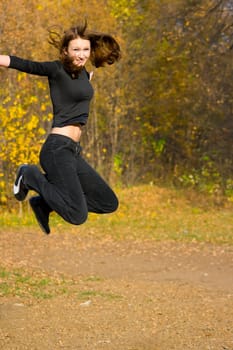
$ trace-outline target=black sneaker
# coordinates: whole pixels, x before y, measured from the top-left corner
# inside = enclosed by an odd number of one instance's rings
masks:
[[[26,197],[28,193],[29,190],[26,187],[23,182],[23,174],[28,165],[26,164],[24,164],[20,166],[17,171],[15,183],[14,184],[13,191],[15,198],[19,201],[23,201]]]
[[[29,201],[32,209],[41,228],[44,233],[48,234],[50,233],[49,220],[49,214],[51,210],[43,199],[42,197],[38,196],[33,196],[35,197],[31,197]]]

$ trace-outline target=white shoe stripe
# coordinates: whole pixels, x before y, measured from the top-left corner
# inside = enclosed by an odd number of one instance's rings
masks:
[[[14,186],[13,191],[14,195],[18,194],[20,191],[20,184],[23,177],[23,175],[21,175],[18,180],[17,186],[15,183]]]

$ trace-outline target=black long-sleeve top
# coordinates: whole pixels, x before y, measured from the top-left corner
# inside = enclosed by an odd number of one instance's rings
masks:
[[[14,56],[10,56],[10,63],[9,68],[13,68],[26,73],[41,76],[47,76],[48,78],[51,99],[53,107],[53,118],[52,127],[62,127],[67,125],[86,124],[89,113],[89,108],[90,102],[93,96],[93,89],[89,79],[89,75],[85,68],[82,69],[78,77],[74,78],[66,71],[60,61],[38,62],[24,59]]]

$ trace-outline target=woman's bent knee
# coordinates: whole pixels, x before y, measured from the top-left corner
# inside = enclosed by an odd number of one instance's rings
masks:
[[[102,211],[99,212],[101,213],[106,213],[106,214],[115,212],[118,208],[119,204],[119,202],[116,196],[114,196],[114,198],[110,201],[112,202],[109,202],[103,206]]]
[[[88,213],[83,213],[80,215],[81,214],[77,215],[78,214],[70,216],[68,220],[67,221],[72,224],[75,225],[80,225],[86,222],[88,217]]]
[[[117,197],[115,197],[115,199],[112,203],[112,211],[110,212],[114,212],[118,209],[119,205],[119,202]]]

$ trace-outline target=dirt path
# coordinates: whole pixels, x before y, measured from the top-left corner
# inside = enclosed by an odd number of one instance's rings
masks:
[[[108,239],[97,239],[90,237],[81,237],[75,234],[59,233],[47,237],[38,232],[0,232],[0,264],[6,267],[19,268],[42,273],[46,276],[64,275],[68,279],[73,279],[72,293],[67,293],[47,300],[42,299],[1,296],[0,301],[0,349],[35,350],[77,349],[118,350],[217,349],[233,350],[233,247],[194,243],[186,244],[170,242],[162,243],[155,242],[115,241]]]

